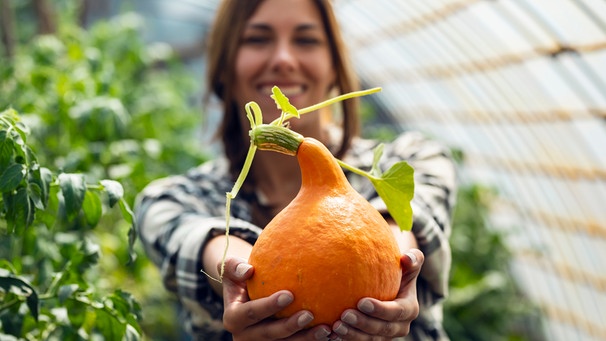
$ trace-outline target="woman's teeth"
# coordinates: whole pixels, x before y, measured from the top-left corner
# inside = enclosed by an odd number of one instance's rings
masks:
[[[279,86],[280,91],[286,96],[288,97],[298,95],[302,93],[303,93],[303,86],[297,85],[295,86]],[[268,94],[272,94],[272,90],[273,86],[263,86],[261,90],[263,94],[264,93]]]

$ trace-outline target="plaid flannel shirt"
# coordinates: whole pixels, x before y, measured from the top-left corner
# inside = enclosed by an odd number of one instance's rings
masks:
[[[185,174],[157,180],[149,184],[136,199],[136,218],[139,225],[140,238],[149,257],[159,267],[166,289],[177,294],[182,308],[184,328],[197,340],[231,340],[230,336],[222,326],[223,299],[210,288],[209,279],[200,271],[203,267],[201,253],[206,242],[215,236],[225,234],[225,193],[231,190],[233,183],[228,173],[226,158],[217,158],[191,170]],[[420,308],[419,317],[412,323],[410,335],[403,340],[449,340],[442,328],[442,302],[448,292],[448,280],[451,262],[451,254],[448,240],[451,227],[451,218],[456,192],[456,181],[455,168],[448,150],[442,145],[415,132],[406,132],[390,143],[386,142],[380,168],[384,170],[399,160],[406,160],[415,170],[415,194],[411,203],[413,211],[413,232],[426,259],[417,282],[417,291]],[[251,196],[238,195],[232,202],[230,233],[253,244],[263,228],[251,224]],[[349,164],[368,171],[373,163],[373,149],[379,142],[358,138],[353,141],[352,147],[343,160]],[[345,170],[348,179],[354,188],[381,212],[386,212],[385,206],[368,180]]]

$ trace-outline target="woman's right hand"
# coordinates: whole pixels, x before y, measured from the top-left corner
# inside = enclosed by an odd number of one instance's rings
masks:
[[[314,319],[310,311],[300,311],[288,318],[276,319],[272,316],[293,302],[294,297],[292,293],[285,290],[277,292],[267,297],[254,300],[249,299],[246,286],[246,280],[250,278],[254,271],[251,265],[244,260],[230,256],[225,263],[225,271],[223,279],[224,314],[223,321],[225,329],[232,333],[234,341],[247,340],[275,340],[279,339],[298,340],[327,340],[331,332],[330,327],[323,325],[307,329],[302,329]]]

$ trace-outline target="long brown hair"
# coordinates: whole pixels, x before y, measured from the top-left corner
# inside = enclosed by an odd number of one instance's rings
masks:
[[[249,141],[243,141],[244,135],[239,119],[239,109],[234,99],[233,87],[235,64],[241,35],[248,20],[254,13],[263,0],[223,0],[219,6],[208,40],[207,61],[207,80],[210,91],[223,101],[223,118],[216,136],[221,139],[226,156],[230,162],[230,170],[236,175],[243,163]],[[358,90],[358,81],[351,67],[338,23],[333,11],[330,0],[313,0],[320,12],[327,36],[336,74],[336,91],[340,94]],[[359,134],[359,126],[358,101],[354,99],[341,102],[343,133],[341,144],[334,156],[341,158],[349,148],[353,137]]]

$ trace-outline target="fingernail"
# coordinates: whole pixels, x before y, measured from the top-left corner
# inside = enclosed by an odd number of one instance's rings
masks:
[[[304,312],[297,320],[298,326],[302,328],[303,327],[304,327],[312,321],[314,317],[313,316],[311,313],[308,312]]]
[[[330,330],[329,330],[322,328],[315,332],[314,336],[316,340],[326,340],[327,338],[330,334]]]
[[[285,293],[280,295],[279,296],[277,302],[279,307],[285,307],[292,303],[293,299],[292,295],[290,295]]]
[[[342,335],[346,335],[348,333],[348,329],[343,323],[339,323],[339,324],[334,330],[337,334]]]
[[[341,319],[344,322],[352,326],[354,326],[357,322],[357,316],[351,312],[346,312]]]
[[[241,263],[237,265],[236,270],[236,275],[240,278],[244,277],[244,276],[248,270],[252,268],[252,267],[250,264],[246,263]]]
[[[409,257],[410,261],[411,259],[411,264],[414,265],[416,264],[417,260],[417,258],[415,254],[411,252],[409,252],[405,254]]]
[[[363,312],[366,313],[372,313],[374,310],[374,305],[368,300],[364,300],[358,304],[358,309]]]

